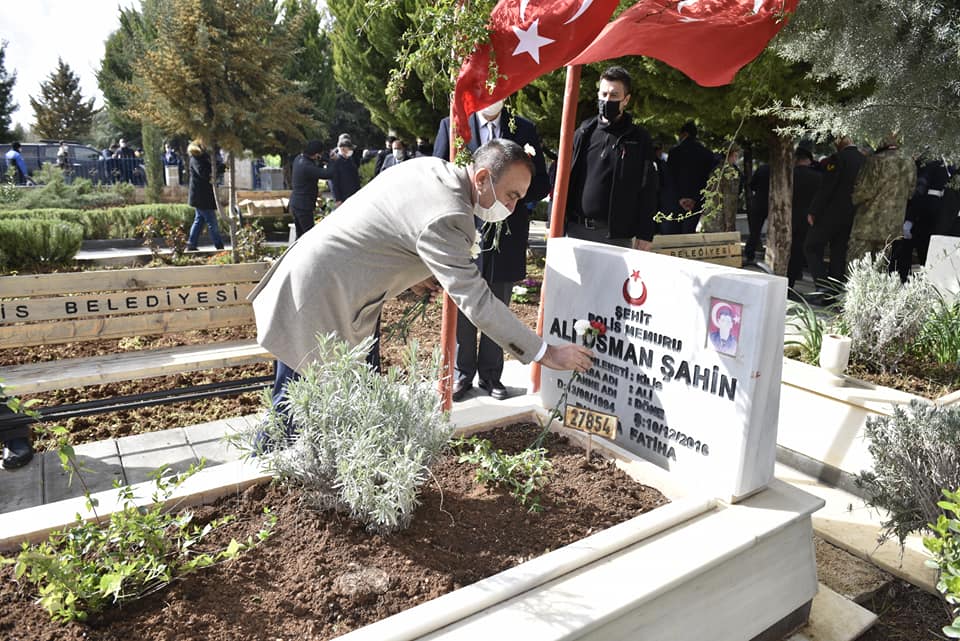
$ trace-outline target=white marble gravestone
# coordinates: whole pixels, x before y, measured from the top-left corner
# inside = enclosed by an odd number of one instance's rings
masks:
[[[550,343],[586,340],[573,330],[576,319],[601,320],[607,333],[594,339],[594,367],[568,387],[566,403],[617,415],[619,419],[617,443],[724,500],[737,500],[764,488],[773,477],[783,344],[786,280],[780,277],[567,238],[549,240],[545,279],[544,338]],[[571,373],[543,369],[541,391],[544,407],[554,407],[560,400]]]
[[[953,304],[960,295],[960,238],[951,236],[931,235],[925,266],[927,267],[929,281],[935,286],[948,304]]]

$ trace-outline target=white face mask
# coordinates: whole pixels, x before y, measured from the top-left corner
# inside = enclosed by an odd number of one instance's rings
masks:
[[[353,150],[349,148],[340,148],[340,155],[345,158],[349,158],[353,155]]]
[[[402,161],[404,158],[404,151],[399,149],[394,149],[392,152],[394,159],[398,162]]]
[[[504,100],[500,100],[490,105],[482,110],[481,109],[481,113],[486,120],[489,121],[493,120],[499,115],[502,110],[504,104]]]
[[[494,223],[504,220],[511,214],[511,210],[497,199],[496,193],[492,182],[492,178],[488,173],[488,177],[494,197],[494,203],[489,207],[484,207],[480,205],[478,193],[478,200],[474,207],[474,215],[485,222]]]

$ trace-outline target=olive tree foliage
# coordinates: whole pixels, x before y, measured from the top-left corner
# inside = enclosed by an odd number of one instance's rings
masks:
[[[156,124],[162,131],[186,133],[203,140],[210,152],[212,166],[216,167],[215,150],[218,146],[230,153],[231,162],[247,148],[258,152],[283,150],[284,139],[302,137],[304,129],[313,126],[309,113],[309,105],[294,82],[285,77],[283,71],[290,58],[296,54],[291,34],[294,25],[279,20],[277,9],[270,0],[164,0],[156,3],[155,11],[143,13],[144,26],[152,35],[133,64],[136,81],[126,85],[132,95],[130,112],[134,117]],[[232,245],[236,247],[236,218],[231,215],[229,219]],[[236,193],[233,185],[230,198],[232,212]]]
[[[775,113],[791,122],[788,132],[811,131],[821,138],[831,133],[848,133],[860,139],[877,139],[888,131],[900,131],[907,149],[919,150],[927,146],[932,153],[960,157],[960,30],[960,2],[952,0],[802,0],[795,16],[774,44],[775,51],[789,60],[808,62],[814,78],[838,78],[841,89],[860,90],[860,95],[840,103],[818,95],[783,101]]]

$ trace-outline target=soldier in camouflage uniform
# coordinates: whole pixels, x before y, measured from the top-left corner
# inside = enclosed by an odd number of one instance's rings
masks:
[[[852,199],[856,209],[849,247],[849,257],[858,258],[869,252],[879,253],[901,235],[908,200],[915,189],[917,176],[915,163],[901,152],[896,137],[892,134],[885,137],[881,146],[874,155],[868,157],[855,183]]]
[[[742,180],[740,170],[737,165],[741,149],[734,144],[729,150],[726,162],[720,164],[712,172],[705,190],[704,216],[701,220],[700,232],[723,232],[736,230],[736,215],[739,208],[739,200]]]

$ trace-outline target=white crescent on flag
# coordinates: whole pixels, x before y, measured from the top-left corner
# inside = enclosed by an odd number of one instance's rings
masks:
[[[570,24],[576,20],[584,13],[585,13],[590,6],[594,0],[584,0],[576,13],[569,19],[563,24],[565,25]],[[757,0],[762,2],[764,0]]]

